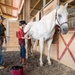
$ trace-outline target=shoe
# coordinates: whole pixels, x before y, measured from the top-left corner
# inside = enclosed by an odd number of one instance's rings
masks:
[[[4,66],[0,66],[0,69],[4,69],[5,67]]]
[[[23,61],[19,61],[20,65],[22,62]]]
[[[23,62],[20,64],[25,65],[29,64],[27,63],[29,62]]]
[[[26,63],[22,63],[22,65],[26,65]]]

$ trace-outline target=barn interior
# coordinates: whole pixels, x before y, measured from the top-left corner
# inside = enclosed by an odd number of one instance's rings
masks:
[[[22,12],[23,8],[22,9],[24,2],[24,0],[0,0],[0,13],[2,14],[7,18],[18,18],[19,14],[23,14],[23,10]],[[37,12],[41,10],[44,4],[45,3],[46,4],[50,2],[55,1],[53,0],[30,0],[30,18],[34,17],[37,13]],[[69,8],[70,8],[74,9],[75,7],[75,0],[58,0],[60,1],[59,4],[62,4],[69,3],[68,9]],[[44,3],[42,2],[44,1]]]
[[[15,35],[16,35],[16,32],[18,29],[19,28],[18,23],[19,20],[26,20],[26,22],[40,20],[43,15],[48,12],[45,11],[47,11],[49,10],[50,13],[51,8],[52,10],[53,8],[54,7],[50,7],[49,6],[50,10],[48,8],[48,10],[45,8],[52,3],[53,4],[52,2],[54,1],[58,2],[56,4],[60,5],[64,5],[64,4],[68,3],[68,10],[69,14],[68,19],[69,29],[69,33],[65,36],[62,35],[62,37],[57,35],[60,35],[56,33],[54,34],[57,34],[53,37],[55,37],[55,40],[53,42],[53,51],[55,52],[52,52],[53,56],[54,54],[53,59],[60,62],[70,67],[75,70],[75,60],[74,55],[75,57],[75,52],[74,48],[75,50],[74,46],[75,44],[74,40],[75,42],[74,36],[75,38],[75,0],[0,0],[0,15],[1,15],[5,18],[7,19],[4,22],[6,26],[7,30],[6,32],[7,42],[7,48],[8,48],[7,52],[11,52],[9,54],[11,53],[12,55],[11,51],[15,50],[14,51],[20,50],[19,49],[19,47],[17,39]],[[57,43],[58,39],[60,41],[59,44],[59,50],[56,50],[58,46]],[[61,55],[60,59],[61,58],[63,58],[59,61],[58,56],[59,55]],[[41,13],[39,13],[39,19],[36,18],[38,18],[38,14],[36,14],[40,11]],[[65,51],[61,50],[64,49],[64,45],[66,48],[65,47]],[[64,39],[65,43],[65,45],[63,42]],[[69,41],[71,37],[71,39],[70,43]],[[69,44],[67,46],[68,41],[69,43]],[[70,44],[71,42],[71,46],[69,46]],[[38,49],[40,48],[35,47]],[[66,58],[69,57],[68,59]],[[42,13],[42,15],[40,14]],[[30,43],[29,45],[31,45]],[[64,58],[63,56],[64,54]],[[63,37],[63,40],[62,39]],[[4,45],[5,47],[5,44]],[[39,44],[38,45],[39,47]]]

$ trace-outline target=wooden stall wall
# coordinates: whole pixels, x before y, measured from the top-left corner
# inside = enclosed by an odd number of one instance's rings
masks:
[[[69,25],[69,30],[67,34],[65,35],[60,34],[59,41],[57,47],[57,60],[66,65],[70,67],[75,70],[75,45],[74,47],[75,43],[75,9],[70,9],[72,8],[68,9],[69,15],[69,23],[68,21]]]
[[[18,38],[16,36],[16,30],[17,32],[19,27],[18,22],[9,22],[9,42],[8,47],[11,48],[9,47],[13,48],[12,47],[14,48],[18,48],[19,47],[18,42]]]

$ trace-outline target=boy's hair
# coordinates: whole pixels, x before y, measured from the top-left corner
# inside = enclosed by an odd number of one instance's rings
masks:
[[[22,21],[19,21],[19,26],[22,26],[24,24],[28,25],[27,24],[24,20],[20,20]]]
[[[5,19],[1,14],[0,16],[0,20],[4,20]]]

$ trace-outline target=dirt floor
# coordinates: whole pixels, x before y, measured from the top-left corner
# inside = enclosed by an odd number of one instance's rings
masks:
[[[24,73],[24,75],[75,75],[75,71],[72,69],[64,65],[61,65],[63,64],[56,62],[58,61],[50,60],[52,61],[52,65],[50,67],[47,63],[46,57],[47,56],[43,55],[44,66],[42,67],[39,66],[39,53],[35,52],[34,57],[29,57],[28,61],[27,59],[28,64],[27,65],[23,65]],[[2,70],[0,70],[0,75],[11,75],[11,67],[15,65],[21,65],[19,62],[19,51],[10,51],[12,52],[8,51],[3,53],[4,57],[5,64],[6,68]]]

